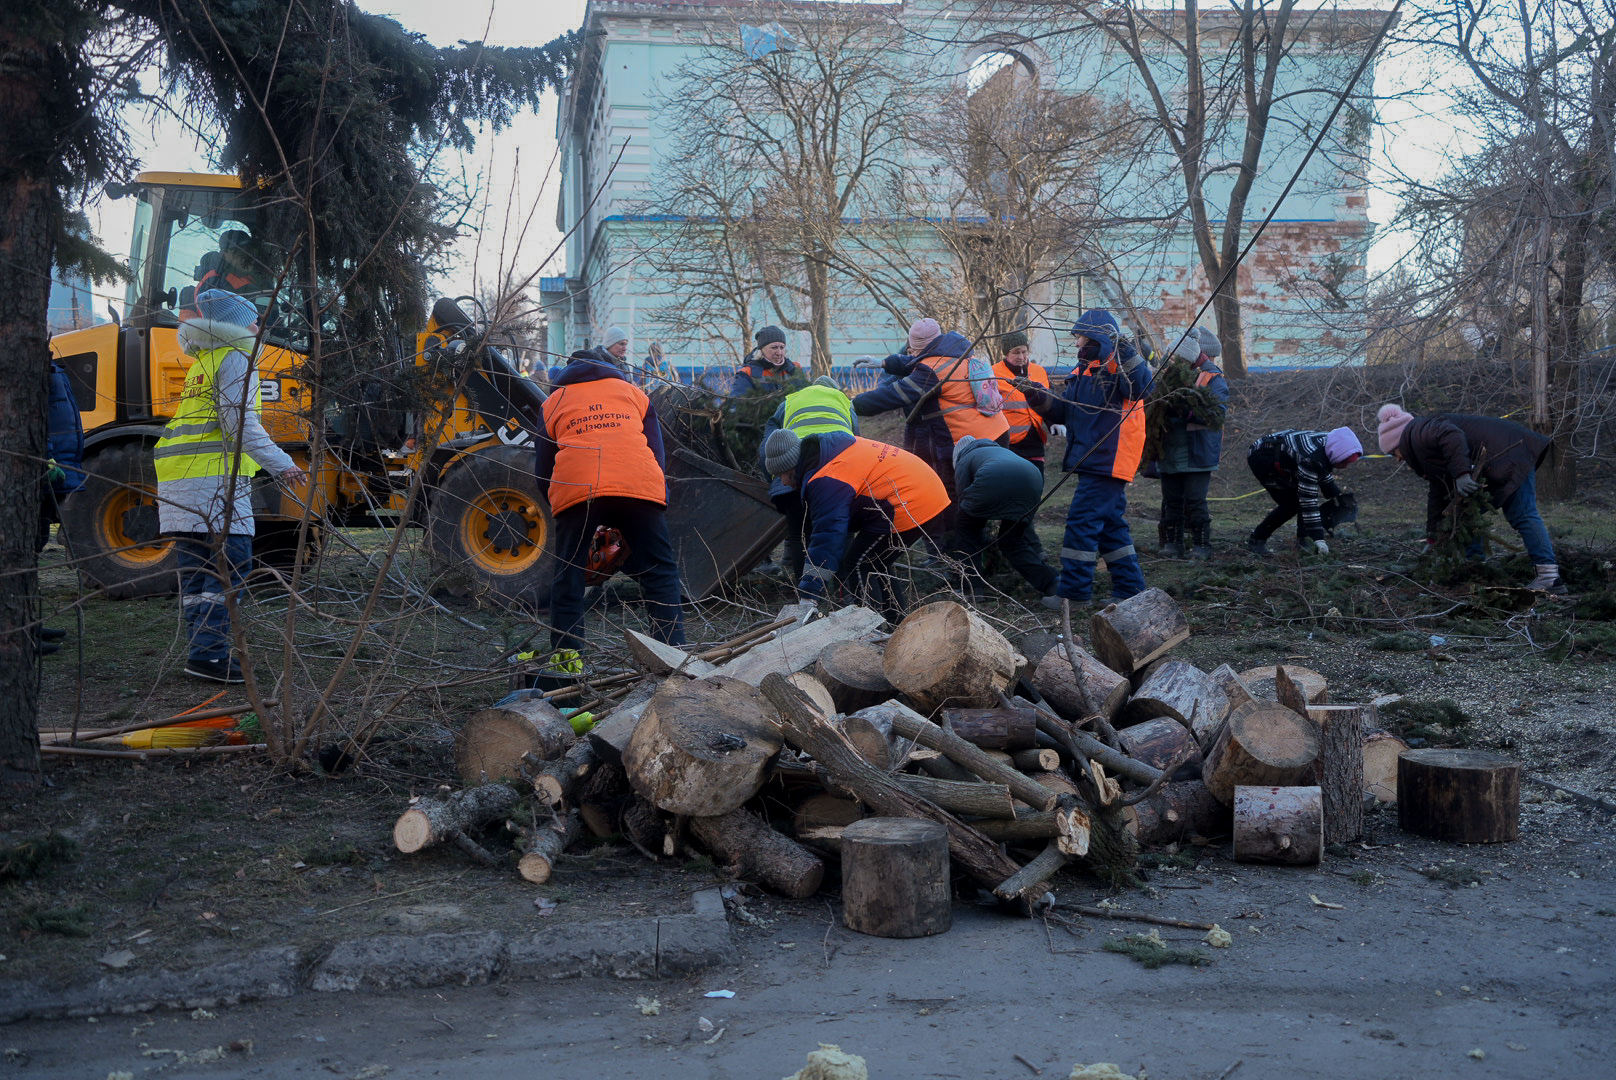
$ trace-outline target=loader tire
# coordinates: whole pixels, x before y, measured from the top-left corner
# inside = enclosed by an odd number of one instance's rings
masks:
[[[110,598],[123,599],[169,595],[177,591],[177,559],[172,542],[161,538],[151,442],[129,441],[106,445],[90,452],[84,463],[84,484],[64,500],[61,510],[61,537],[76,567],[90,583],[103,589]]]
[[[448,467],[433,493],[428,514],[428,533],[435,571],[444,581],[466,581],[474,594],[535,611],[548,605],[553,576],[554,520],[533,471],[533,453],[530,448],[498,446],[476,452]]]

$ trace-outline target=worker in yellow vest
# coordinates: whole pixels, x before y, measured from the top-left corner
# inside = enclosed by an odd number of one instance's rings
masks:
[[[770,435],[781,429],[793,431],[799,438],[833,431],[857,436],[860,428],[849,398],[829,375],[822,375],[811,384],[786,396],[764,427],[763,442],[759,449],[759,459],[767,462],[764,448]],[[805,563],[806,509],[799,490],[786,486],[779,477],[771,476],[769,492],[771,501],[788,522],[781,561],[793,582],[801,578]]]
[[[259,332],[257,309],[249,299],[215,288],[196,297],[198,317],[180,322],[179,346],[196,361],[187,372],[180,403],[154,450],[161,530],[174,538],[179,565],[180,603],[190,642],[185,673],[215,682],[242,683],[240,662],[232,655],[230,605],[240,589],[251,555],[254,521],[251,503],[251,479],[260,469],[274,473],[281,482],[294,487],[307,484],[307,474],[271,439],[260,422],[260,379],[253,359]]]

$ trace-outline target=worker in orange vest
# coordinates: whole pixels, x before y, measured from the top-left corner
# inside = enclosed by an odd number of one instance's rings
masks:
[[[813,604],[825,596],[829,583],[838,579],[863,601],[878,604],[890,622],[902,617],[907,591],[889,571],[902,553],[940,517],[950,501],[938,475],[918,456],[893,446],[841,432],[829,431],[800,437],[788,427],[773,432],[764,445],[766,471],[801,491],[810,524],[806,563],[798,588],[800,597]]]
[[[1015,378],[1026,378],[1046,389],[1050,387],[1049,375],[1043,367],[1030,361],[1030,346],[1028,336],[1024,331],[1015,331],[1001,336],[1000,343],[1003,359],[994,367],[1003,401],[1003,413],[1008,423],[1009,448],[1019,456],[1035,464],[1042,474],[1045,463],[1045,449],[1050,433],[1049,426],[1042,416],[1028,404],[1025,393],[1014,385]]]
[[[575,352],[543,407],[543,429],[536,441],[536,475],[546,489],[556,528],[554,550],[555,568],[550,604],[551,644],[556,651],[582,649],[584,598],[590,547],[597,525],[619,529],[629,552],[622,569],[640,582],[649,614],[651,635],[666,644],[684,644],[678,566],[666,522],[667,486],[664,470],[665,457],[660,424],[646,393],[630,381],[624,368],[604,357],[598,349]]]

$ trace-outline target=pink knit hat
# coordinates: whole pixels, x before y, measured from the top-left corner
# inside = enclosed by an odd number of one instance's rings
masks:
[[[1349,464],[1362,455],[1362,445],[1355,433],[1346,427],[1339,427],[1328,432],[1325,445],[1327,457],[1332,464],[1339,466]]]
[[[1403,432],[1415,417],[1395,403],[1387,403],[1381,407],[1378,413],[1377,437],[1380,450],[1386,454],[1391,454],[1399,445]]]
[[[909,329],[907,338],[909,354],[918,356],[923,349],[937,339],[941,334],[940,326],[935,319],[923,318],[914,322]]]

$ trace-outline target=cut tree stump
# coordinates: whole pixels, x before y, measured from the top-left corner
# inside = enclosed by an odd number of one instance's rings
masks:
[[[1032,686],[1060,715],[1069,720],[1080,722],[1093,715],[1100,715],[1109,721],[1115,718],[1128,700],[1131,687],[1128,679],[1107,667],[1091,654],[1076,645],[1072,646],[1081,669],[1080,677],[1075,679],[1065,644],[1050,649],[1038,663],[1032,678]]]
[[[1238,673],[1237,677],[1255,699],[1278,702],[1276,682],[1278,664],[1249,668]],[[1303,692],[1309,705],[1319,705],[1328,703],[1327,680],[1319,672],[1303,667],[1284,664],[1287,675]]]
[[[722,816],[693,818],[689,824],[691,833],[708,851],[717,856],[735,877],[755,882],[789,898],[805,899],[818,891],[824,875],[824,864],[818,857],[793,840],[777,832],[758,816],[745,809],[738,809]]]
[[[808,796],[798,803],[793,811],[792,824],[794,834],[800,834],[803,830],[833,826],[844,826],[861,819],[865,816],[864,808],[857,800],[824,792],[818,792]]]
[[[1399,826],[1406,831],[1453,843],[1495,843],[1516,841],[1519,837],[1520,766],[1508,757],[1479,751],[1455,749],[1419,749],[1406,751],[1399,759],[1397,790]]]
[[[943,707],[970,708],[991,707],[997,703],[997,694],[1011,686],[1019,661],[1005,637],[965,606],[949,600],[923,606],[906,617],[888,640],[883,655],[883,671],[890,683],[913,700],[928,715]]]
[[[1192,664],[1176,660],[1167,660],[1155,667],[1130,698],[1119,719],[1129,725],[1165,717],[1175,718],[1190,732],[1213,727],[1227,715],[1229,708],[1227,697],[1208,675]]]
[[[1107,606],[1091,616],[1091,643],[1095,657],[1120,675],[1129,676],[1190,637],[1189,625],[1178,603],[1160,588],[1150,588],[1127,599]]]
[[[1319,752],[1319,729],[1312,721],[1272,702],[1256,701],[1232,711],[1205,752],[1202,777],[1213,794],[1227,805],[1232,805],[1236,786],[1284,787],[1300,784],[1311,778],[1312,765]]]
[[[1316,786],[1242,786],[1236,789],[1233,806],[1233,854],[1236,861],[1316,866],[1321,860],[1324,846],[1322,793]]]
[[[1172,716],[1164,716],[1120,730],[1118,736],[1121,747],[1129,756],[1159,770],[1165,769],[1178,763],[1180,768],[1194,768],[1194,775],[1199,775],[1203,759],[1201,750],[1191,730]]]
[[[555,864],[566,849],[581,836],[582,826],[578,813],[571,812],[538,824],[530,828],[511,821],[508,826],[517,837],[516,849],[521,853],[517,868],[520,877],[533,884],[545,884],[552,876]]]
[[[426,797],[420,799],[397,819],[393,831],[394,846],[402,853],[412,853],[475,831],[488,824],[506,817],[525,799],[520,792],[507,784],[487,784],[460,790],[440,798]]]
[[[1397,800],[1398,759],[1410,749],[1405,741],[1393,733],[1378,729],[1365,732],[1363,747],[1364,777],[1364,790],[1375,797],[1381,804],[1395,804]]]
[[[834,643],[822,651],[815,665],[815,676],[829,691],[836,705],[836,711],[846,714],[879,704],[893,697],[894,688],[883,672],[884,645],[870,641],[854,640]]]
[[[706,817],[725,815],[755,795],[767,777],[767,765],[783,744],[776,713],[757,689],[732,678],[713,676],[703,680],[669,683],[650,700],[622,758],[633,790],[664,811]]]
[[[776,673],[784,676],[813,667],[826,648],[841,641],[864,638],[876,631],[884,621],[880,614],[864,607],[850,606],[758,645],[720,667],[717,673],[757,687],[767,674]]]
[[[1310,706],[1306,714],[1320,727],[1321,751],[1314,767],[1314,779],[1323,792],[1324,832],[1326,844],[1348,843],[1362,838],[1364,817],[1364,775],[1363,734],[1368,706],[1353,704]]]
[[[1214,796],[1201,780],[1166,783],[1148,798],[1124,810],[1126,827],[1142,845],[1156,846],[1227,835],[1230,827],[1230,809]]]
[[[575,743],[577,737],[571,726],[556,707],[539,698],[518,698],[512,695],[493,706],[473,714],[456,736],[455,751],[456,766],[462,780],[468,786],[524,779],[531,771],[529,760],[545,761],[559,757]]]
[[[1028,709],[946,709],[942,711],[943,726],[961,738],[984,750],[1013,751],[1035,749],[1037,731],[1035,711]]]
[[[889,938],[912,938],[945,933],[951,926],[949,835],[943,824],[906,818],[879,817],[866,819],[847,826],[841,836],[842,883],[845,926],[860,933]]]

